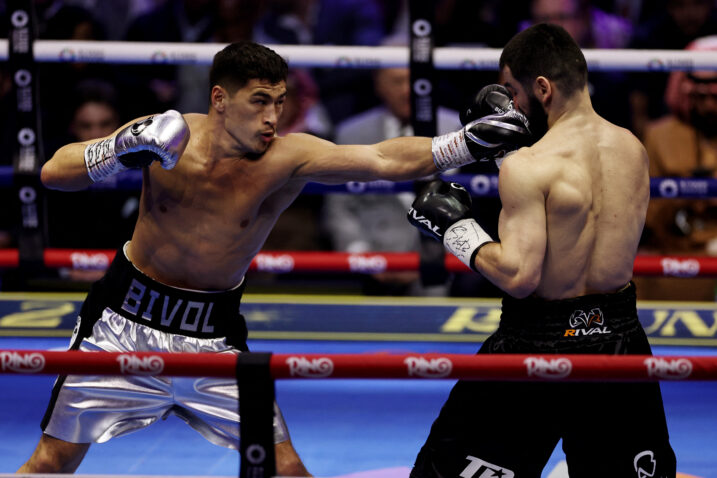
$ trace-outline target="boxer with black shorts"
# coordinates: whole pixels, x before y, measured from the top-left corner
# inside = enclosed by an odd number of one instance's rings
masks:
[[[82,350],[240,353],[246,349],[246,325],[238,310],[245,283],[245,274],[282,211],[288,207],[309,181],[333,184],[354,181],[415,179],[519,147],[531,137],[524,116],[515,109],[476,108],[484,114],[457,132],[436,138],[396,138],[373,145],[338,145],[306,134],[275,135],[286,94],[287,63],[272,50],[251,42],[232,43],[215,55],[210,74],[209,113],[180,115],[176,110],[135,120],[106,138],[62,146],[42,168],[41,178],[46,187],[69,191],[83,189],[129,168],[143,168],[143,182],[138,219],[130,242],[118,253],[106,276],[93,286],[83,306],[70,348]],[[200,379],[168,381],[162,378],[69,376],[58,379],[42,426],[44,432],[35,451],[19,471],[25,473],[74,472],[91,445],[145,427],[169,413],[176,413],[213,443],[238,449],[237,386],[226,381]],[[291,443],[278,407],[275,414],[276,469],[281,476],[309,476]]]
[[[652,354],[638,317],[632,271],[649,199],[648,159],[642,144],[629,132],[602,119],[593,110],[587,88],[587,65],[580,48],[563,28],[542,23],[517,34],[504,48],[500,61],[502,78],[516,105],[529,119],[529,127],[538,141],[499,160],[499,192],[502,203],[497,240],[486,233],[471,215],[470,195],[460,185],[434,180],[418,195],[408,215],[410,223],[439,240],[467,266],[483,274],[505,292],[499,329],[482,345],[479,353],[562,354]],[[415,462],[410,478],[434,478],[539,477],[560,438],[571,477],[671,478],[676,476],[676,459],[670,444],[659,383],[539,383],[459,381],[451,392]]]

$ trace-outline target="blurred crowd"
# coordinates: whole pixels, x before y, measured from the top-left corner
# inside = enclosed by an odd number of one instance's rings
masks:
[[[34,0],[40,39],[178,42],[225,42],[251,40],[266,44],[346,45],[408,45],[408,0]],[[534,23],[547,22],[562,25],[583,48],[608,48],[717,50],[717,1],[707,0],[435,0],[436,46],[501,48],[515,33]],[[173,108],[185,113],[208,111],[208,65],[122,65],[75,63],[39,64],[39,89],[45,152],[49,156],[62,144],[105,136],[132,118]],[[644,142],[650,156],[652,176],[717,177],[717,72],[590,72],[588,85],[596,112],[614,123],[629,129]],[[306,132],[340,143],[368,143],[411,134],[409,70],[402,67],[378,70],[313,68],[292,70],[288,82],[289,93],[278,133]],[[302,195],[282,217],[265,245],[265,250],[418,251],[421,246],[417,233],[404,219],[411,193],[392,196]],[[88,248],[116,248],[129,238],[137,209],[137,191],[93,191],[78,193],[48,192],[49,247]],[[652,200],[640,252],[647,254],[717,255],[717,203],[713,200]],[[459,274],[448,277],[444,285],[424,285],[417,273],[346,277],[346,284],[367,294],[408,295],[497,296],[497,290],[477,275]],[[498,82],[497,71],[440,71],[436,91],[438,134],[459,128],[458,113],[482,85]],[[717,281],[710,279],[637,278],[640,298],[716,300]],[[14,108],[7,65],[0,62],[0,115],[10,119]],[[9,211],[0,214],[0,247],[14,247],[13,219]],[[495,213],[482,226],[495,235],[499,199],[476,199],[476,207]],[[0,129],[0,164],[10,164],[10,127]],[[0,37],[7,37],[7,21],[4,3],[0,5]],[[462,173],[497,172],[489,166],[470,165]],[[99,214],[103,221],[86,220]],[[273,276],[266,281],[290,280]]]

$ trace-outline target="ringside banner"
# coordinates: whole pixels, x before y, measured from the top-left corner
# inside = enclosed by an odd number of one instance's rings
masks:
[[[395,298],[384,300],[361,297],[299,296],[258,296],[246,295],[243,300],[241,311],[247,321],[250,339],[306,339],[451,342],[481,342],[497,329],[500,319],[500,301],[491,299],[439,299],[415,298],[410,301]],[[84,297],[82,294],[26,294],[0,293],[0,336],[70,336]],[[658,345],[717,346],[717,303],[642,302],[638,304],[639,319],[652,343]],[[599,332],[606,324],[591,327],[590,315],[585,317],[566,317],[565,334],[581,335]]]

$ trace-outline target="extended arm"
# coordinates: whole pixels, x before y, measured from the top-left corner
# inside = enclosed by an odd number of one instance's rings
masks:
[[[506,89],[498,85],[489,85],[480,91],[474,104],[463,117],[468,123],[460,130],[433,138],[412,137],[391,139],[369,146],[350,145],[340,146],[324,141],[303,139],[304,147],[295,148],[301,161],[294,174],[310,181],[329,183],[342,183],[348,181],[365,181],[377,179],[406,180],[427,176],[436,172],[456,168],[474,161],[494,159],[532,142],[527,119],[515,109]],[[477,114],[486,114],[476,119]]]
[[[397,181],[413,179],[433,174],[437,171],[431,152],[431,139],[420,137],[395,138],[372,145],[338,145],[307,135],[292,135],[292,149],[301,161],[295,171],[295,176],[304,178],[305,180],[331,184],[337,184],[349,181],[369,181],[379,179]]]
[[[143,118],[123,126],[110,136],[86,142],[69,144],[60,148],[42,168],[41,179],[47,188],[69,191],[84,189],[94,182],[98,182],[127,169],[144,167],[156,160],[166,169],[173,168],[189,141],[189,129],[182,115],[175,111],[171,110],[162,114]]]

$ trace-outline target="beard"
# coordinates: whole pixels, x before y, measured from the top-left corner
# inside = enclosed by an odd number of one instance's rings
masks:
[[[699,132],[705,137],[709,139],[717,138],[717,113],[699,113],[694,110],[690,112],[690,122],[695,128]]]
[[[548,116],[545,112],[542,105],[534,95],[529,93],[528,96],[529,104],[528,106],[529,114],[526,115],[529,122],[529,128],[535,141],[536,141],[543,137],[549,128],[548,123]]]

